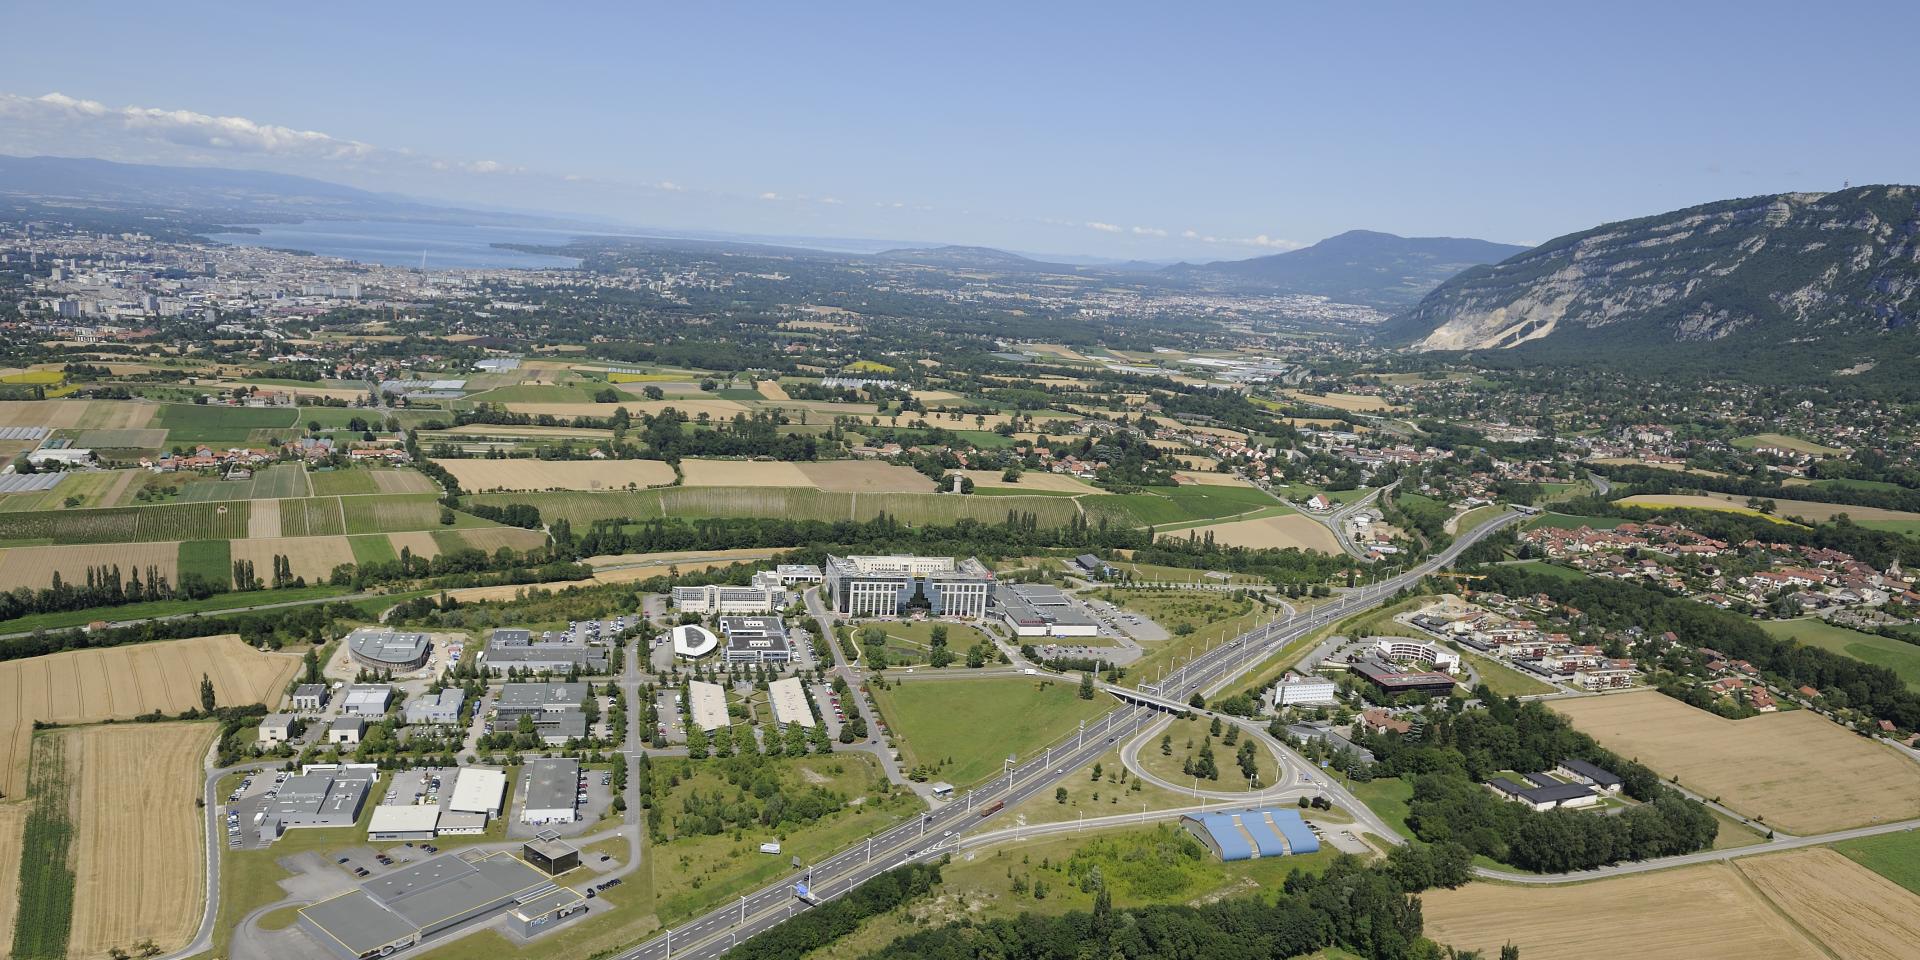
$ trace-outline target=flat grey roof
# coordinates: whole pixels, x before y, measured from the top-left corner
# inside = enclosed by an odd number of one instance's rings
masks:
[[[416,936],[418,929],[384,907],[363,889],[355,889],[345,894],[302,908],[300,912],[307,920],[337,942],[349,955],[360,956],[400,940]]]
[[[580,763],[573,759],[542,758],[532,761],[527,767],[530,782],[523,805],[528,809],[546,809],[575,808],[579,787]]]
[[[503,707],[543,707],[547,705],[566,705],[577,706],[582,703],[587,694],[587,683],[567,683],[511,682],[504,685],[495,702],[496,709]]]
[[[581,895],[566,887],[556,887],[554,890],[522,900],[514,911],[524,917],[536,917],[583,901]]]

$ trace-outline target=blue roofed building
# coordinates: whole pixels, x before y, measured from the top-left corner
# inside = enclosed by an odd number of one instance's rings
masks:
[[[1318,839],[1296,810],[1278,807],[1189,815],[1182,818],[1182,825],[1224,862],[1318,852],[1320,845]]]

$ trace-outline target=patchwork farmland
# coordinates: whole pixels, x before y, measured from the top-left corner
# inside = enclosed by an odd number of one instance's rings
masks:
[[[181,640],[67,652],[0,663],[0,796],[17,797],[23,789],[28,744],[34,720],[74,724],[133,717],[156,710],[174,714],[199,705],[199,678],[204,674],[214,682],[218,702],[225,704],[261,703],[277,697],[301,664],[297,654],[260,653],[231,634]]]
[[[1749,960],[1756,955],[1783,960],[1830,960],[1827,954],[1800,932],[1728,864],[1711,864],[1562,886],[1509,886],[1475,882],[1455,890],[1429,890],[1422,895],[1425,933],[1439,942],[1493,956],[1508,942],[1521,946],[1524,960],[1608,960],[1629,945],[1635,960]]]
[[[0,550],[0,589],[10,590],[22,587],[37,590],[49,587],[56,572],[64,583],[85,583],[88,570],[101,567],[118,568],[124,581],[136,576],[148,583],[155,572],[171,583],[178,583],[177,565],[180,544],[167,542],[90,545],[22,547]]]
[[[1799,835],[1811,835],[1872,823],[1920,817],[1920,766],[1885,745],[1859,737],[1809,710],[1776,713],[1735,721],[1701,711],[1655,691],[1612,696],[1551,701],[1548,705],[1617,754],[1636,758],[1663,776],[1677,777],[1679,784],[1784,831]]]
[[[471,492],[499,490],[611,490],[667,485],[676,479],[671,465],[659,460],[562,460],[500,459],[450,459],[434,461],[454,476],[463,490]]]

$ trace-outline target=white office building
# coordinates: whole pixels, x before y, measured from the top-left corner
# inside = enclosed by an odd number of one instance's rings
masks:
[[[1309,675],[1289,674],[1273,687],[1268,696],[1269,707],[1274,710],[1289,706],[1325,706],[1337,703],[1337,684],[1332,680],[1324,677]]]
[[[906,615],[918,606],[933,616],[960,619],[981,619],[987,616],[989,593],[994,581],[993,573],[975,558],[895,556],[829,556],[824,576],[833,610],[849,617],[894,617]]]
[[[674,587],[672,593],[672,602],[677,611],[699,614],[744,614],[777,612],[786,603],[786,591],[779,587],[714,585]]]

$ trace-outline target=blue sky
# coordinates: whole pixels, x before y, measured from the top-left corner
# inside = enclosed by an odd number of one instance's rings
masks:
[[[1920,5],[1747,3],[1457,4],[797,4],[98,4],[9,4],[7,56],[0,58],[0,152],[98,155],[112,159],[274,169],[446,201],[593,214],[636,226],[985,244],[1026,251],[1154,258],[1225,259],[1271,253],[1353,228],[1531,243],[1602,222],[1733,196],[1920,179],[1920,126],[1910,122],[1912,44]]]

